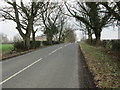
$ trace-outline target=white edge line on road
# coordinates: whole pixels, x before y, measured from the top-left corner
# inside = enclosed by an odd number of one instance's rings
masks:
[[[0,85],[4,84],[6,82],[19,74],[27,69],[35,64],[43,59],[44,58],[40,58],[40,59],[29,65],[18,72],[14,74],[8,78],[4,80],[1,82],[0,81]]]

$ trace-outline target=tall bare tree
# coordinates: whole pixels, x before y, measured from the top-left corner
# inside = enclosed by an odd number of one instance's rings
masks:
[[[105,7],[107,7],[105,8],[109,11],[104,13],[109,13],[115,17],[113,18],[119,21],[120,21],[120,1],[116,2],[112,1],[114,2],[108,3],[110,2],[102,2],[101,4]]]
[[[45,4],[43,8],[43,10],[46,10],[46,12],[44,12],[41,14],[42,16],[43,23],[45,27],[45,29],[44,33],[46,34],[48,42],[50,43],[48,44],[52,44],[52,42],[54,35],[56,35],[58,32],[58,28],[59,18],[61,14],[61,12],[60,12],[58,3],[52,3],[54,2],[50,3],[52,2],[49,2],[45,3]]]
[[[75,7],[71,10],[65,2],[65,4],[67,8],[67,9],[73,17],[74,17],[82,22],[88,27],[92,29],[96,37],[96,45],[99,45],[100,41],[101,33],[103,28],[105,27],[110,23],[111,19],[110,20],[111,16],[109,13],[105,13],[103,14],[102,12],[102,14],[99,12],[101,8],[100,7],[99,3],[95,2],[87,2],[83,3],[77,2],[78,8]],[[88,18],[85,18],[87,17],[81,15],[81,13],[85,13],[83,14],[87,15]]]
[[[30,47],[30,38],[33,28],[33,23],[38,14],[38,11],[41,5],[40,6],[40,2],[29,2],[31,3],[27,5],[23,3],[23,2],[22,0],[19,6],[16,2],[16,0],[8,1],[10,0],[6,1],[6,3],[10,5],[10,7],[6,7],[2,9],[0,9],[1,12],[2,10],[2,17],[3,17],[8,20],[11,20],[15,22],[17,26],[16,28],[23,39],[24,41],[25,49],[29,49]]]

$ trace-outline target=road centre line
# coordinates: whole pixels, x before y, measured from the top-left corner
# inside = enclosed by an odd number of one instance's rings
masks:
[[[71,44],[71,43],[64,45],[65,47]]]
[[[36,61],[24,68],[18,72],[14,74],[8,78],[4,80],[1,82],[0,81],[0,85],[4,84],[6,82],[19,74],[32,66],[43,59],[44,58],[40,58],[40,59]]]
[[[63,48],[61,47],[57,49],[48,54],[49,55],[50,55]]]
[[[1,85],[13,78],[24,71],[29,68],[43,59],[44,58],[40,58],[40,59],[34,62],[21,70],[9,77],[1,82],[0,81],[0,85]],[[63,48],[61,47],[57,49],[48,54],[49,55],[50,55]]]

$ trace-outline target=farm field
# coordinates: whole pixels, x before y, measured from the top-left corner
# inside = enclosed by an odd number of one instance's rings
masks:
[[[0,52],[8,52],[14,49],[14,45],[12,44],[0,44]]]

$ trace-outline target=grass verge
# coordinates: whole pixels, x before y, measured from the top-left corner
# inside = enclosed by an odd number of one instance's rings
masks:
[[[115,58],[110,56],[111,55],[106,54],[100,50],[102,48],[98,48],[87,44],[83,42],[79,45],[81,46],[82,53],[83,51],[84,56],[89,68],[92,73],[94,77],[94,81],[96,85],[96,87],[101,88],[117,88],[119,87],[120,89],[120,63],[117,59],[116,61]]]
[[[14,45],[12,44],[0,44],[0,52],[8,52],[13,50],[14,49]]]
[[[35,49],[32,49],[24,51],[10,51],[7,53],[1,55],[3,56],[0,56],[0,60],[7,60],[11,58],[19,56],[25,54],[29,53],[36,50],[40,50],[38,49],[49,47],[47,46],[43,46]]]

